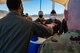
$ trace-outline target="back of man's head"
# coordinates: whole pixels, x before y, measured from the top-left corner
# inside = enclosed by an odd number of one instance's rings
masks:
[[[69,0],[68,7],[68,27],[70,28],[74,28],[72,29],[76,28],[80,29],[80,5],[79,7],[80,3],[80,0]]]
[[[17,10],[20,6],[21,2],[22,4],[21,0],[7,0],[7,3],[6,1],[8,9],[11,10]]]
[[[71,18],[75,17],[73,18],[79,19],[80,17],[80,5],[79,7],[80,3],[80,0],[69,0],[68,6],[68,10],[69,14],[72,14],[70,15],[74,17]]]

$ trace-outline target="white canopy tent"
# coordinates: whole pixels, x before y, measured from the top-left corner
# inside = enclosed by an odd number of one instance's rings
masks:
[[[5,4],[6,2],[6,0],[0,0],[0,4]],[[24,1],[29,1],[27,0],[21,0]]]
[[[52,9],[55,9],[55,5],[54,2],[60,3],[61,4],[65,6],[66,6],[66,5],[68,2],[68,0],[50,0],[53,1],[52,5]],[[5,4],[6,2],[6,0],[0,0],[0,4]],[[41,11],[42,4],[42,0],[40,0],[40,9]],[[21,0],[24,1],[31,1],[29,0]]]
[[[0,19],[5,16],[8,12],[9,11],[0,10]],[[6,4],[6,0],[0,0],[0,6],[2,4]],[[30,1],[28,0],[21,0],[24,1]]]
[[[6,0],[0,0],[0,4],[5,4],[6,2]]]

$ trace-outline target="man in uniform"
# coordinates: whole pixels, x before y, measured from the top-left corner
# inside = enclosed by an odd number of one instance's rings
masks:
[[[43,16],[43,11],[39,11],[38,14],[39,18],[35,20],[35,22],[43,25],[45,24],[45,20]]]
[[[53,9],[50,14],[50,18],[47,20],[46,20],[45,24],[53,24],[55,26],[51,29],[53,29],[53,35],[56,34],[60,35],[63,34],[59,31],[61,31],[61,21],[55,18],[58,18],[56,17],[57,15],[56,11]]]
[[[53,37],[53,36],[47,39],[40,48],[39,51],[39,53],[80,53],[80,5],[79,7],[80,3],[80,0],[69,0],[68,7],[67,11],[66,9],[64,13],[65,14],[65,18],[66,18],[69,31],[65,34],[64,34],[59,37],[56,35]]]

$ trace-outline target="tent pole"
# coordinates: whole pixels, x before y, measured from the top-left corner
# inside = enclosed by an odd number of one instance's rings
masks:
[[[52,10],[55,9],[55,2],[52,2]]]
[[[42,0],[40,0],[40,12],[42,8]]]

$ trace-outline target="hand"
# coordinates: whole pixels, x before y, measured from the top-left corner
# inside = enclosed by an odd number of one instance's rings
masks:
[[[45,24],[49,27],[52,28],[56,26],[58,24],[54,23],[50,23],[52,24]]]
[[[55,23],[50,23],[54,25],[54,27],[58,24]]]
[[[52,24],[47,24],[46,23],[47,27],[52,28],[56,25]]]

